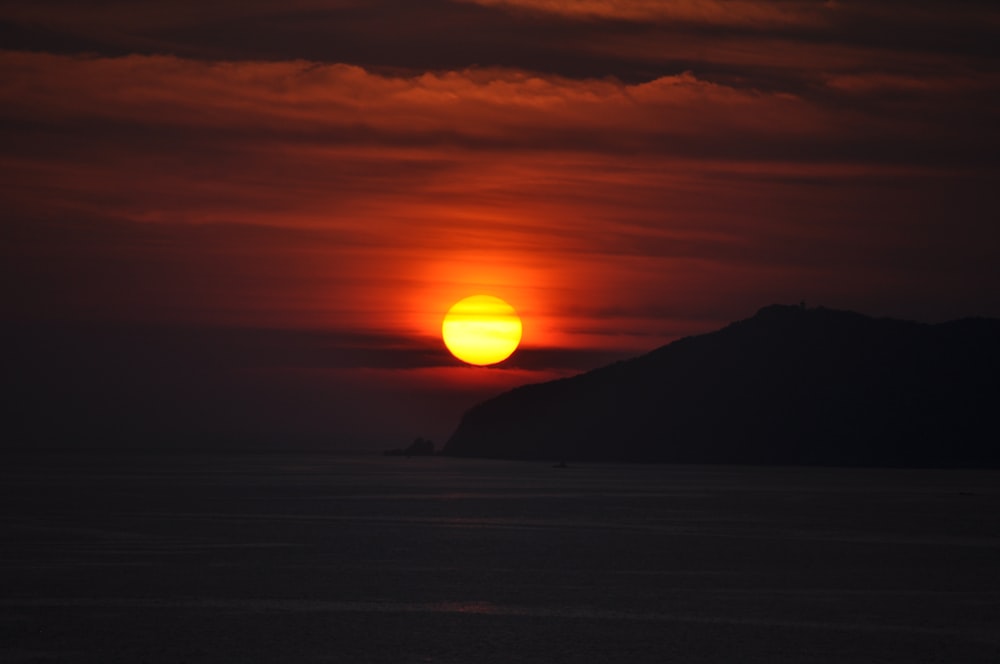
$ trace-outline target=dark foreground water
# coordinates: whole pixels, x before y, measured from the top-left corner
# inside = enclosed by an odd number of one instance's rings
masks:
[[[483,664],[495,662],[866,662],[1000,662],[1000,472],[580,465],[558,470],[548,464],[318,455],[136,456],[106,455],[5,456],[0,473],[0,662],[425,662]]]

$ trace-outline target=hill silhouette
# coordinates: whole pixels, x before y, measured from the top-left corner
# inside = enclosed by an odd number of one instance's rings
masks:
[[[1000,319],[966,319],[931,325],[819,308],[777,305],[762,308],[755,316],[708,334],[684,338],[647,354],[569,378],[516,388],[469,409],[442,451],[445,455],[524,459],[700,463],[956,467],[1000,467]]]

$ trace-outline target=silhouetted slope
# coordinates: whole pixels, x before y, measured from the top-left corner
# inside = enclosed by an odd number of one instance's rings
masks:
[[[448,455],[504,458],[715,463],[953,466],[1000,466],[1000,320],[968,319],[935,325],[866,317],[855,313],[777,305],[761,309],[755,316],[712,333],[681,339],[646,355],[566,379],[517,388],[469,409],[443,451]]]

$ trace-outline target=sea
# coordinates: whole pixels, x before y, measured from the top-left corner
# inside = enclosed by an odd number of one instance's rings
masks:
[[[1000,663],[1000,471],[571,464],[356,454],[284,453],[262,454],[62,452],[0,456],[0,662],[178,663],[330,662],[394,664],[585,663]]]

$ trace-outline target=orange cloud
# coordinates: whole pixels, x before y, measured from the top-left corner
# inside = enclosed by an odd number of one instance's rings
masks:
[[[587,134],[599,144],[635,147],[649,137],[753,132],[757,134],[791,133],[819,128],[823,116],[796,96],[743,90],[706,82],[687,72],[631,86],[612,80],[576,80],[509,70],[472,70],[424,74],[412,77],[379,75],[351,65],[298,62],[238,62],[208,63],[165,56],[132,56],[117,58],[77,57],[9,52],[0,55],[0,73],[6,82],[0,96],[9,114],[82,122],[98,119],[229,132],[252,130],[280,131],[285,139],[303,135],[322,140],[324,131],[330,141],[447,143],[453,140],[540,147],[552,146],[588,148]]]

